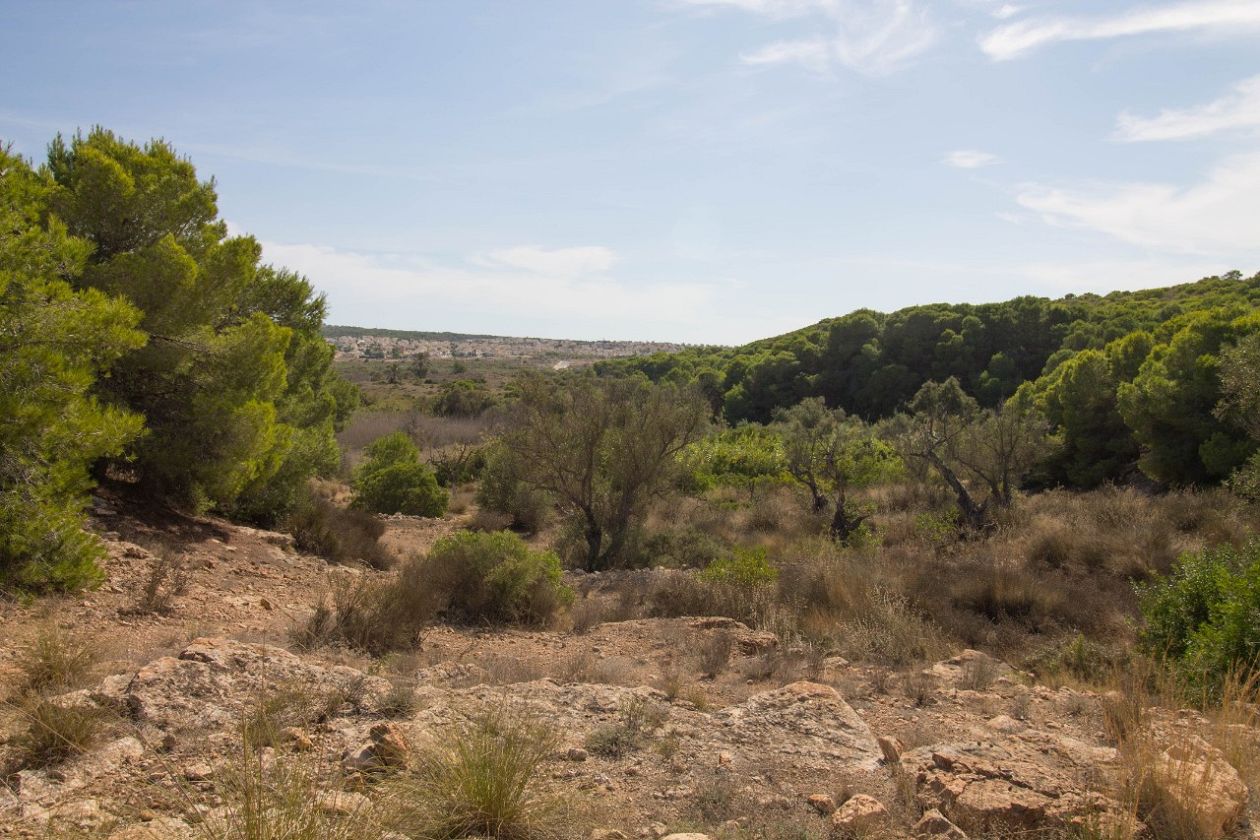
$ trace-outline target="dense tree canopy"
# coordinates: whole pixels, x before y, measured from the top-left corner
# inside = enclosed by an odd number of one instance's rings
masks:
[[[48,169],[54,182],[51,207],[71,233],[91,243],[91,253],[74,284],[128,300],[141,314],[139,326],[149,341],[121,357],[111,376],[96,385],[103,401],[145,416],[147,432],[135,446],[130,464],[145,487],[170,499],[195,507],[214,506],[266,522],[290,507],[298,486],[312,473],[333,470],[339,461],[333,431],[355,403],[353,394],[331,371],[332,351],[319,334],[325,312],[324,301],[302,276],[260,264],[261,246],[250,236],[228,236],[226,224],[218,219],[214,183],[199,180],[193,166],[160,140],[139,147],[99,128],[66,142],[60,136],[50,145]]]
[[[1239,429],[1211,412],[1220,396],[1215,358],[1256,326],[1242,315],[1260,308],[1260,274],[1249,278],[1234,273],[1163,289],[1047,299],[1026,296],[1001,303],[915,306],[889,314],[862,310],[785,335],[734,348],[692,348],[674,353],[600,363],[601,374],[638,371],[657,381],[694,382],[704,390],[715,410],[730,422],[769,422],[776,411],[812,397],[871,422],[902,410],[925,383],[953,380],[981,409],[999,406],[1024,386],[1054,427],[1061,447],[1042,464],[1042,481],[1084,487],[1125,478],[1137,465],[1158,481],[1182,484],[1220,481],[1253,447]],[[1163,387],[1168,398],[1182,401],[1178,409],[1159,396]]]
[[[159,140],[140,147],[99,128],[85,135],[52,141],[46,166],[37,171],[7,150],[0,150],[0,407],[5,420],[0,442],[0,585],[70,588],[92,581],[99,546],[81,530],[81,508],[96,479],[112,473],[169,502],[271,522],[290,509],[309,476],[332,470],[340,463],[333,432],[357,402],[357,392],[331,370],[332,350],[320,336],[326,306],[304,277],[260,263],[261,247],[251,236],[230,236],[217,214],[214,182],[199,180],[192,165]]]

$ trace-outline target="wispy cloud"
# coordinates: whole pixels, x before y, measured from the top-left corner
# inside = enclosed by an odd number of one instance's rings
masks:
[[[943,162],[950,166],[963,169],[975,169],[999,163],[1000,159],[995,155],[987,152],[976,150],[954,150],[946,154],[943,158]]]
[[[1260,256],[1260,242],[1255,233],[1260,230],[1260,152],[1230,157],[1214,167],[1200,183],[1185,187],[1156,183],[1131,183],[1080,189],[1065,189],[1031,185],[1022,189],[1016,199],[1024,207],[1040,214],[1048,223],[1089,228],[1133,244],[1168,252]]]
[[[1249,35],[1260,29],[1260,0],[1187,0],[1178,3],[1134,8],[1117,14],[1087,17],[1045,17],[1026,20],[998,27],[979,39],[982,50],[994,60],[1014,59],[1042,46],[1057,42],[1106,39],[1162,32],[1210,32],[1222,34]]]
[[[613,250],[602,246],[583,246],[555,249],[547,249],[534,246],[519,246],[490,252],[487,258],[474,258],[477,264],[489,267],[513,268],[539,274],[568,278],[605,273],[616,263],[617,255]]]
[[[1243,129],[1260,129],[1260,76],[1255,76],[1236,84],[1228,94],[1208,104],[1183,110],[1165,109],[1153,117],[1144,118],[1125,112],[1118,117],[1115,139],[1128,142],[1192,139],[1230,130]]]
[[[732,8],[774,19],[810,17],[817,21],[817,32],[807,37],[774,41],[743,54],[740,59],[749,66],[797,64],[820,74],[840,67],[871,75],[883,75],[899,69],[932,46],[939,35],[925,8],[916,0],[681,0],[691,7]]]
[[[613,250],[599,245],[550,249],[531,246],[503,248],[462,260],[438,260],[421,256],[361,252],[316,244],[263,241],[265,259],[305,274],[328,297],[334,321],[420,329],[428,326],[519,335],[560,335],[577,338],[685,338],[694,327],[720,307],[722,284],[701,282],[634,282],[608,274],[618,258]],[[746,334],[750,327],[746,323],[737,325]]]

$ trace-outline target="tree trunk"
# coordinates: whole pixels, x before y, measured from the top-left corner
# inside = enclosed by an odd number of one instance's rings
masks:
[[[977,505],[965,487],[955,473],[933,452],[929,452],[924,458],[929,461],[954,492],[956,497],[956,502],[961,515],[963,524],[974,530],[982,530],[987,524],[987,514],[988,502],[982,505]]]
[[[846,542],[861,526],[868,516],[864,515],[851,516],[844,501],[840,499],[837,503],[830,527],[830,537],[837,542]]]
[[[585,568],[587,572],[600,571],[600,557],[603,540],[603,532],[599,525],[588,517],[585,533],[585,537],[588,547]]]

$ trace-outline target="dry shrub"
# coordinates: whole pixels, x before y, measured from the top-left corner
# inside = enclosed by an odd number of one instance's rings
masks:
[[[489,533],[505,530],[511,527],[513,523],[513,518],[510,514],[484,509],[480,509],[474,513],[467,525],[468,530]]]
[[[637,696],[625,698],[621,706],[618,721],[597,727],[589,733],[585,741],[586,748],[592,753],[612,758],[619,758],[642,747],[655,731],[662,727],[668,718],[669,708]]]
[[[341,507],[313,490],[311,494],[283,523],[284,530],[293,535],[296,547],[335,563],[359,562],[377,569],[389,569],[394,563],[394,557],[378,542],[385,532],[385,526],[374,514],[358,509]]]
[[[96,742],[105,730],[110,715],[98,707],[73,704],[61,704],[48,699],[35,697],[19,705],[19,716],[27,726],[15,740],[18,766],[28,768],[47,767],[84,752]]]
[[[213,814],[193,825],[193,836],[207,840],[360,840],[384,840],[390,834],[373,816],[373,810],[367,807],[331,808],[325,804],[339,797],[338,774],[311,761],[293,756],[277,756],[268,760],[262,751],[243,742],[233,761],[216,780],[216,792],[224,802]]]
[[[13,663],[17,676],[12,687],[12,695],[17,698],[66,692],[82,685],[90,678],[93,667],[99,657],[99,651],[94,645],[79,637],[69,635],[50,624],[40,628],[33,641],[21,649]]]
[[[572,632],[579,635],[585,634],[595,627],[603,623],[608,612],[607,606],[602,599],[595,597],[586,597],[575,601],[569,610]]]
[[[397,579],[384,581],[361,578],[353,581],[339,580],[333,585],[331,594],[318,605],[306,624],[295,633],[293,641],[299,648],[312,649],[325,645],[342,645],[377,655],[411,647],[424,629],[436,619],[441,602],[438,595],[413,563],[405,568]]]
[[[185,594],[192,580],[192,574],[183,557],[173,558],[166,554],[160,554],[152,562],[137,602],[125,612],[132,614],[155,614],[166,615],[172,613],[174,598]]]
[[[513,712],[488,712],[477,715],[469,723],[417,749],[411,769],[386,786],[393,806],[387,822],[406,836],[432,838],[488,837],[503,840],[536,840],[559,837],[571,821],[564,801],[543,793],[539,785],[541,767],[556,748],[559,740],[550,725]]]
[[[715,677],[725,671],[730,661],[733,647],[733,639],[730,631],[720,630],[719,631],[704,635],[697,645],[697,662],[701,673],[708,677]]]

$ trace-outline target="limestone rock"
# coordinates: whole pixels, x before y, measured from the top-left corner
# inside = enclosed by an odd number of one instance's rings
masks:
[[[316,800],[317,806],[322,812],[346,816],[366,811],[371,805],[371,800],[365,795],[350,791],[326,791],[318,793]]]
[[[901,760],[901,756],[905,749],[903,743],[897,738],[890,736],[880,736],[876,739],[882,753],[884,761],[889,764],[898,764]]]
[[[108,840],[183,840],[194,835],[190,827],[182,820],[166,817],[159,817],[148,822],[125,827],[115,831],[108,836]]]
[[[888,810],[877,800],[867,794],[856,794],[839,807],[832,816],[831,821],[832,837],[850,837],[856,834],[864,834],[886,823],[889,818]]]
[[[1246,810],[1248,802],[1248,788],[1220,751],[1197,736],[1191,736],[1168,747],[1153,762],[1148,779],[1168,805],[1195,823],[1202,838],[1219,838],[1229,832]]]
[[[807,801],[810,806],[819,813],[825,816],[830,815],[836,811],[837,807],[833,797],[824,793],[816,793],[809,796]]]
[[[756,694],[741,703],[719,711],[717,715],[726,725],[725,735],[737,744],[759,744],[760,748],[783,753],[803,754],[807,748],[829,764],[839,763],[850,768],[875,769],[879,764],[882,754],[868,725],[832,687],[816,683],[800,681],[776,690]]]
[[[967,835],[936,809],[929,809],[913,827],[913,834],[919,838],[945,838],[949,840],[967,840]]]

